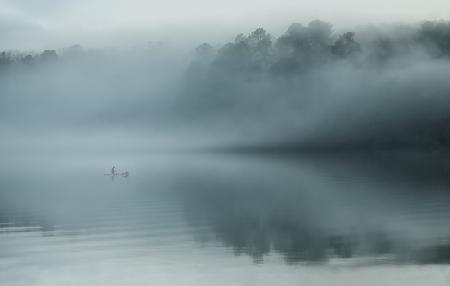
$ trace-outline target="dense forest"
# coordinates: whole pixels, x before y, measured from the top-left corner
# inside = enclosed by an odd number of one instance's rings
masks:
[[[378,148],[433,147],[450,146],[450,21],[429,21],[416,25],[397,25],[359,28],[352,31],[336,32],[331,24],[316,20],[306,25],[297,23],[291,24],[285,33],[276,38],[261,27],[246,35],[240,34],[231,42],[219,45],[204,43],[198,46],[187,61],[175,66],[170,60],[148,61],[144,59],[138,65],[152,65],[152,71],[159,76],[166,74],[166,87],[156,91],[169,99],[155,102],[140,98],[133,107],[126,103],[127,111],[111,117],[106,109],[101,111],[102,121],[95,116],[95,123],[117,120],[126,125],[129,113],[133,113],[131,125],[139,121],[139,125],[164,124],[169,121],[176,126],[210,131],[241,139],[241,143],[251,145],[315,147],[324,148],[337,147],[341,148],[372,147]],[[61,50],[48,50],[38,53],[6,51],[0,53],[0,76],[14,70],[23,73],[29,70],[38,73],[41,67],[64,65],[68,66],[91,61],[103,65],[113,65],[115,53],[104,54],[100,51],[86,50],[77,45]],[[135,94],[156,93],[150,85],[144,84],[145,78],[151,79],[154,74],[145,74],[146,68],[123,68],[118,64],[115,69],[122,70],[122,82],[132,87],[126,96],[131,97]],[[112,78],[96,76],[95,86],[109,86]],[[174,73],[158,73],[157,70],[178,69],[183,76],[170,78]],[[121,66],[128,57],[134,57],[133,65],[140,60],[136,56],[121,53]],[[148,49],[138,55],[152,54],[154,50]],[[89,73],[92,63],[80,73]],[[103,63],[96,60],[100,57],[107,58]],[[160,119],[155,119],[155,113],[162,114]],[[133,75],[123,75],[133,69]]]
[[[260,28],[247,35],[238,35],[234,41],[215,49],[206,43],[197,47],[197,60],[190,66],[188,90],[192,97],[199,97],[195,101],[215,113],[217,109],[238,110],[233,116],[240,119],[235,124],[242,124],[246,119],[253,122],[254,118],[249,116],[248,110],[259,111],[258,118],[267,126],[272,124],[277,138],[283,137],[282,133],[289,133],[289,138],[283,142],[273,140],[267,147],[350,148],[405,148],[450,146],[450,87],[446,80],[450,75],[450,22],[425,22],[418,26],[397,26],[384,29],[363,29],[358,32],[335,33],[329,23],[313,21],[306,25],[293,23],[284,34],[276,39]],[[286,117],[280,122],[276,122],[281,118]]]
[[[291,24],[285,33],[278,38],[274,37],[261,27],[246,35],[240,33],[234,40],[219,47],[204,43],[196,47],[197,60],[210,61],[214,68],[235,73],[258,73],[267,72],[272,74],[285,75],[299,74],[318,65],[340,60],[357,61],[369,61],[374,63],[383,64],[397,57],[406,55],[420,49],[435,58],[450,57],[450,22],[440,21],[425,21],[419,27],[407,26],[398,27],[397,32],[377,30],[371,34],[361,35],[363,43],[358,41],[355,32],[350,31],[339,34],[335,33],[330,23],[315,20],[306,25],[295,23]],[[20,63],[27,64],[34,64],[66,57],[81,56],[85,52],[79,44],[58,51],[54,50],[45,50],[41,53],[13,51],[6,51],[0,52],[0,65],[3,69],[9,65]]]

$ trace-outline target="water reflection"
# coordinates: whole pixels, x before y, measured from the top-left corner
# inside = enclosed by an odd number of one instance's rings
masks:
[[[265,257],[273,252],[281,253],[287,263],[306,262],[310,263],[326,262],[331,259],[358,258],[350,261],[370,263],[450,263],[450,233],[448,227],[450,215],[448,188],[450,181],[448,174],[450,167],[448,155],[439,153],[376,153],[288,157],[272,155],[269,159],[256,156],[229,158],[221,158],[216,165],[210,163],[208,168],[191,168],[178,177],[176,190],[183,200],[187,219],[194,226],[200,222],[209,225],[197,238],[203,243],[216,240],[233,249],[236,255],[247,254],[257,263],[262,263]]]
[[[234,257],[225,250],[231,249],[236,256],[249,257],[257,264],[264,263],[273,256],[280,255],[287,264],[300,264],[322,265],[332,263],[366,265],[393,263],[403,264],[450,263],[450,199],[448,191],[450,184],[450,155],[444,153],[390,152],[372,152],[374,153],[297,155],[191,154],[139,156],[123,156],[122,161],[134,174],[126,180],[112,180],[101,173],[111,158],[91,158],[87,167],[85,159],[73,159],[73,164],[65,168],[60,168],[60,157],[46,163],[45,168],[36,169],[28,160],[20,161],[2,170],[0,177],[0,265],[15,265],[19,269],[31,261],[39,261],[44,258],[53,263],[67,263],[76,257],[81,261],[100,261],[122,258],[138,261],[158,258],[155,263],[178,257],[194,257],[199,253],[211,251],[208,261]]]

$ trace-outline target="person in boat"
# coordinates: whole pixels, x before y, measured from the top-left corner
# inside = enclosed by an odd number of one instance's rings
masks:
[[[111,170],[111,173],[114,177],[115,173],[115,166],[113,166]]]

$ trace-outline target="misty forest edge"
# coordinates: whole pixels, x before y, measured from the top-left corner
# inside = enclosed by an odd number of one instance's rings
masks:
[[[235,122],[242,118],[245,122],[246,105],[261,104],[267,97],[282,98],[294,109],[298,108],[298,118],[294,117],[293,121],[302,121],[302,115],[311,100],[305,98],[314,94],[313,87],[326,84],[327,77],[323,70],[342,68],[358,73],[383,74],[393,70],[406,71],[413,70],[415,60],[445,67],[444,72],[450,67],[450,21],[426,21],[417,26],[399,25],[392,29],[368,29],[358,32],[335,33],[331,24],[316,20],[306,25],[293,23],[281,37],[275,38],[260,27],[247,35],[239,34],[233,41],[218,47],[206,43],[199,45],[184,72],[180,99],[175,102],[172,108],[180,117],[189,118],[193,125],[204,125],[217,114],[229,114]],[[316,146],[326,149],[341,148],[450,148],[450,85],[444,81],[442,86],[433,85],[433,81],[423,83],[423,88],[407,90],[408,80],[401,83],[393,82],[394,89],[385,84],[375,85],[369,77],[366,82],[362,82],[363,88],[353,88],[358,92],[368,92],[370,99],[368,104],[348,104],[346,112],[358,114],[347,121],[325,116],[319,125],[323,131],[308,131],[308,136],[301,136],[302,129],[296,134],[295,124],[288,128],[291,134],[283,139],[276,131],[274,137],[265,137],[266,146],[297,148]],[[78,45],[58,51],[46,50],[41,53],[32,53],[5,51],[0,53],[0,76],[15,70],[31,70],[77,58],[96,56],[101,52],[86,51]],[[241,104],[241,98],[252,92],[259,93],[259,97],[252,97]],[[265,117],[264,112],[259,111],[249,121]],[[387,100],[391,102],[384,106],[378,102]],[[308,86],[307,91],[302,93],[301,86]],[[345,93],[346,88],[335,93]],[[324,81],[316,80],[323,77]]]

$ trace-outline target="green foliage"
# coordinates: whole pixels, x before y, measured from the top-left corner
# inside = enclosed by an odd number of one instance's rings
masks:
[[[52,61],[57,59],[57,55],[55,50],[45,50],[41,53],[40,58],[44,61]]]
[[[450,22],[440,21],[435,22],[425,21],[421,26],[418,32],[418,41],[424,45],[436,56],[450,56]]]
[[[361,51],[361,47],[359,43],[355,41],[354,36],[355,34],[352,32],[348,32],[341,35],[340,35],[338,39],[335,42],[332,48],[332,51],[335,56],[342,58],[346,58],[354,55],[360,52]]]
[[[204,43],[195,48],[196,56],[201,57],[208,57],[212,55],[214,51],[214,49],[211,45],[207,43]]]
[[[34,63],[36,60],[36,56],[33,56],[32,54],[8,52],[2,51],[4,52],[0,52],[0,69],[12,66],[15,64],[20,63],[29,65]]]
[[[391,59],[394,55],[395,51],[394,43],[389,39],[385,37],[381,37],[372,42],[372,48],[371,52],[369,56],[371,61],[375,63],[384,63]]]
[[[12,63],[13,61],[11,57],[11,54],[6,52],[1,52],[0,55],[0,67],[3,67],[8,65]]]
[[[287,74],[299,72],[303,71],[318,63],[323,63],[330,59],[332,42],[332,25],[318,20],[310,22],[307,27],[297,23],[292,24],[288,29],[286,33],[277,40],[276,45],[277,60],[272,67],[272,71],[276,73]]]
[[[245,36],[242,34],[236,36],[234,42],[226,44],[222,49],[220,49],[214,64],[218,68],[234,72],[252,72],[265,70],[270,63],[270,57],[272,45],[272,37],[263,28],[258,28],[249,35]]]

